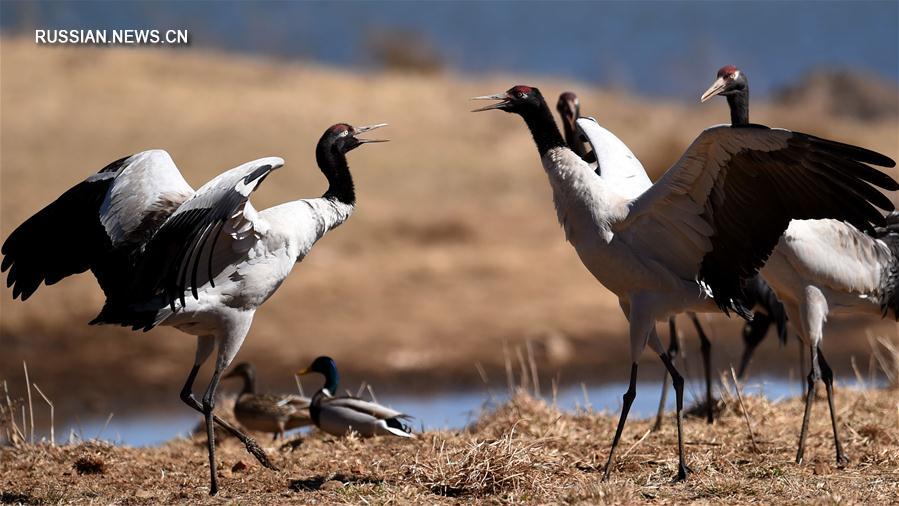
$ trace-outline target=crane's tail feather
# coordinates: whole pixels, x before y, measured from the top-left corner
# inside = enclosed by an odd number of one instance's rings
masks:
[[[875,236],[886,244],[890,249],[892,256],[892,261],[888,267],[884,277],[885,283],[885,297],[882,303],[881,308],[883,317],[887,317],[891,312],[894,318],[899,322],[899,212],[894,211],[886,217],[886,221],[884,227],[878,227],[875,231]]]
[[[89,322],[90,325],[118,325],[137,330],[148,331],[161,323],[174,313],[166,304],[160,307],[161,299],[155,304],[150,303],[140,305],[107,300],[100,312],[94,319]]]

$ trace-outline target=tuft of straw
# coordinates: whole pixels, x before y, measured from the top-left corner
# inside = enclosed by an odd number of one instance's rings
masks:
[[[50,442],[51,446],[55,446],[55,418],[54,405],[38,386],[35,382],[34,387],[44,400],[48,404],[50,412]]]
[[[549,483],[542,483],[536,476],[549,476],[551,470],[561,464],[559,453],[555,450],[548,448],[546,438],[527,440],[520,438],[513,427],[496,439],[477,439],[461,447],[447,445],[447,441],[439,437],[433,438],[431,450],[425,460],[419,453],[407,470],[414,481],[438,495],[453,497],[464,496],[480,497],[498,494],[509,496],[520,496],[525,492],[543,494],[549,487]]]

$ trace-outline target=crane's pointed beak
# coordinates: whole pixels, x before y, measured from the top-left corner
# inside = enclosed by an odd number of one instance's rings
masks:
[[[354,130],[354,136],[383,127],[388,126],[385,122],[381,124],[370,125],[368,126],[356,127]],[[356,137],[357,141],[361,144],[367,143],[371,143],[388,142],[388,139],[361,139]]]
[[[471,100],[499,100],[500,102],[488,105],[484,107],[472,110],[471,112],[478,112],[496,109],[500,109],[509,103],[509,96],[505,93],[499,93],[499,94],[484,96],[480,96],[471,98]]]
[[[720,93],[725,90],[726,84],[724,78],[719,77],[711,86],[709,89],[704,92],[700,99],[701,102],[705,102],[710,98]]]

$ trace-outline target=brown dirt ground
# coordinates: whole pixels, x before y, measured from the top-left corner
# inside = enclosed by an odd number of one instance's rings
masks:
[[[349,384],[360,379],[415,390],[478,385],[475,363],[481,361],[491,379],[503,378],[503,341],[512,349],[531,339],[542,371],[561,372],[562,382],[625,377],[626,327],[615,298],[587,274],[556,225],[548,186],[524,126],[507,114],[470,115],[468,97],[501,90],[516,82],[538,83],[549,98],[568,88],[579,91],[585,114],[595,115],[626,141],[654,175],[670,164],[702,128],[728,119],[723,102],[703,105],[647,99],[547,77],[430,75],[349,72],[302,62],[285,62],[186,50],[34,46],[30,40],[4,38],[0,40],[0,131],[0,229],[3,235],[82,178],[120,156],[151,148],[166,148],[194,186],[249,158],[282,155],[288,164],[253,196],[258,208],[323,192],[325,182],[313,164],[313,146],[324,127],[337,122],[392,124],[385,132],[394,142],[359,149],[350,156],[360,198],[358,210],[348,223],[324,239],[260,312],[239,357],[266,365],[262,387],[291,388],[291,372],[320,353],[336,357]],[[58,405],[107,412],[122,403],[147,405],[175,397],[193,358],[194,339],[165,327],[145,334],[85,325],[100,308],[103,296],[88,274],[40,290],[26,304],[11,300],[8,290],[0,293],[0,377],[11,380],[10,390],[22,391],[21,362],[27,361],[33,376]],[[835,118],[755,101],[753,121],[801,130],[876,149],[897,159],[899,126],[895,120],[867,121]],[[891,322],[838,320],[828,330],[826,348],[836,369],[846,371],[852,354],[864,364],[869,351],[866,334],[897,337],[897,326]],[[720,342],[716,354],[721,366],[737,357],[739,323],[715,315],[709,322]],[[793,361],[769,342],[758,363],[780,371]],[[714,76],[697,76],[697,96]]]
[[[49,504],[103,503],[146,504],[189,502],[196,504],[357,503],[453,504],[458,503],[630,503],[889,504],[899,501],[899,403],[896,390],[855,391],[839,389],[836,394],[841,435],[851,462],[845,469],[836,469],[826,403],[820,395],[811,421],[805,465],[793,463],[802,411],[802,401],[793,399],[775,403],[759,397],[746,398],[746,408],[753,423],[758,451],[754,451],[739,404],[731,398],[720,419],[713,425],[688,417],[685,428],[689,464],[695,472],[686,483],[671,483],[676,470],[676,432],[672,416],[660,432],[647,434],[650,421],[632,421],[626,428],[611,482],[600,481],[616,419],[608,415],[591,413],[565,414],[522,393],[493,413],[486,413],[466,431],[423,433],[416,440],[335,438],[313,433],[292,452],[264,442],[280,471],[262,469],[233,438],[219,443],[220,495],[211,499],[207,494],[208,467],[203,437],[177,440],[156,448],[136,449],[91,442],[55,447],[44,445],[0,448],[0,497],[4,503]]]

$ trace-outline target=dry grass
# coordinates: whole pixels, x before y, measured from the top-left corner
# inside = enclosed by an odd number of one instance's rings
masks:
[[[514,427],[494,439],[477,439],[461,447],[447,448],[447,441],[433,438],[431,448],[416,455],[415,462],[408,466],[409,474],[414,481],[425,486],[435,494],[452,497],[463,496],[484,496],[500,494],[510,497],[539,494],[544,497],[549,491],[549,483],[534,482],[535,473],[545,474],[561,465],[559,453],[546,445],[548,441],[545,437],[528,440],[517,435]]]
[[[579,92],[584,109],[622,137],[655,175],[668,165],[703,127],[727,120],[724,103],[700,105],[645,99],[545,77],[521,76],[460,77],[449,72],[433,75],[352,72],[308,64],[261,60],[189,50],[35,46],[30,40],[0,39],[0,130],[0,229],[2,236],[86,175],[125,154],[159,146],[169,151],[194,186],[243,161],[266,155],[282,155],[288,163],[253,196],[258,208],[323,192],[325,182],[313,165],[313,145],[325,127],[340,120],[361,124],[388,121],[390,143],[363,148],[350,155],[359,194],[359,210],[348,223],[325,238],[259,313],[239,358],[267,365],[260,387],[290,389],[291,371],[321,353],[337,358],[349,384],[364,379],[419,389],[480,384],[472,364],[479,360],[492,380],[503,378],[502,341],[519,344],[531,339],[540,366],[564,382],[625,377],[620,358],[628,353],[624,320],[616,299],[587,274],[557,226],[546,181],[530,139],[520,120],[501,113],[470,115],[468,97],[505,89],[517,81],[538,84],[549,98],[568,88]],[[146,405],[175,399],[193,358],[194,339],[167,327],[144,334],[86,325],[102,304],[102,295],[89,274],[38,291],[26,304],[12,301],[7,290],[0,294],[0,371],[17,370],[24,359],[61,414],[68,409],[122,412],[121,399]],[[756,101],[753,120],[812,132],[899,156],[897,122],[837,119]],[[848,356],[867,357],[870,347],[859,329],[868,326],[875,335],[896,335],[895,324],[873,321],[829,325],[826,349],[838,369],[848,369]],[[720,366],[737,356],[739,323],[716,317],[710,322]],[[759,363],[785,370],[794,362],[770,344]],[[697,94],[714,74],[697,77]]]
[[[587,413],[567,414],[522,393],[495,411],[486,414],[468,431],[422,433],[417,440],[333,438],[314,433],[293,451],[269,445],[268,451],[282,470],[275,473],[258,466],[234,439],[221,440],[219,455],[223,489],[216,500],[206,496],[207,477],[204,438],[174,441],[158,448],[136,449],[90,442],[58,447],[39,445],[0,449],[0,491],[5,502],[70,504],[88,502],[142,504],[184,502],[212,504],[221,502],[280,503],[290,500],[305,503],[536,503],[559,502],[615,504],[645,501],[660,503],[732,503],[793,504],[804,503],[891,504],[899,497],[899,411],[895,390],[862,392],[837,389],[841,433],[851,462],[844,470],[835,468],[826,403],[820,397],[811,423],[806,465],[795,465],[793,461],[803,404],[797,398],[775,403],[755,396],[746,399],[746,408],[758,425],[759,453],[753,451],[739,408],[727,408],[715,425],[688,418],[685,428],[689,462],[695,472],[686,483],[671,483],[676,470],[676,434],[670,418],[661,431],[644,437],[651,421],[631,420],[624,433],[621,456],[609,483],[599,481],[616,419],[611,415]]]

